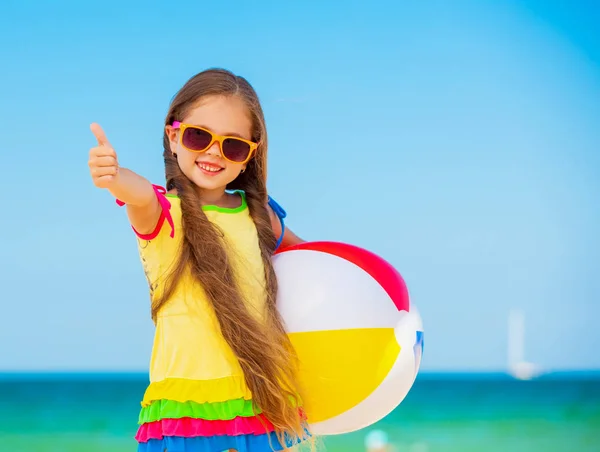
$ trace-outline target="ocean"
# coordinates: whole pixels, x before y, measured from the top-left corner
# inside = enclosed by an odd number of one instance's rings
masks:
[[[433,374],[421,373],[404,402],[387,417],[371,427],[359,432],[322,439],[322,449],[331,452],[365,452],[364,435],[375,429],[386,432],[395,452],[600,452],[600,373],[552,374],[530,381],[518,381],[502,374]],[[147,383],[147,376],[138,374],[9,374],[0,374],[0,452],[123,452],[137,450],[134,439],[140,399]]]

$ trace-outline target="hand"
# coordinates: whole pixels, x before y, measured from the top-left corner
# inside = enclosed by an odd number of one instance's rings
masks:
[[[109,188],[116,182],[119,172],[119,166],[116,153],[107,139],[103,130],[96,122],[89,127],[96,138],[98,145],[90,149],[88,165],[94,185],[99,188]]]

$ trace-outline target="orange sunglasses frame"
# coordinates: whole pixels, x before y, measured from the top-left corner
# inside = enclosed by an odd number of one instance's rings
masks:
[[[206,152],[215,142],[219,142],[219,150],[223,158],[231,163],[244,164],[250,160],[258,147],[257,143],[239,137],[231,136],[224,136],[216,134],[205,128],[199,126],[178,122],[180,121],[174,121],[172,125],[175,129],[180,129],[179,140],[180,144],[186,149],[191,152],[199,153]],[[184,145],[183,140],[183,134],[187,128],[201,130],[210,134],[212,138],[209,144],[202,150],[193,150]],[[235,161],[226,157],[223,151],[223,142],[227,139],[242,141],[250,146],[250,150],[247,158],[243,161]]]

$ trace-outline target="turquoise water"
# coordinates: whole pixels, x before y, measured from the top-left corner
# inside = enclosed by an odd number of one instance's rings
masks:
[[[421,374],[402,406],[373,427],[386,431],[397,452],[502,452],[600,452],[600,374],[551,375],[534,381],[516,381],[502,375],[434,375]],[[0,451],[13,452],[109,452],[136,451],[134,439],[139,403],[148,380],[142,375],[33,375],[0,374]],[[356,433],[325,438],[323,449],[332,452],[364,452],[364,436],[370,429]]]

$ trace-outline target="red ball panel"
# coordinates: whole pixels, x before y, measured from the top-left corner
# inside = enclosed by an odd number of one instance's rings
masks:
[[[408,290],[402,277],[394,267],[382,258],[371,252],[356,246],[339,242],[321,241],[307,242],[287,247],[278,251],[277,254],[295,250],[307,250],[318,251],[334,255],[353,263],[362,269],[377,281],[390,297],[399,311],[409,311],[410,305]]]

